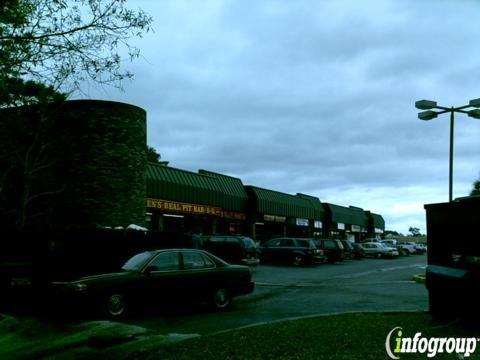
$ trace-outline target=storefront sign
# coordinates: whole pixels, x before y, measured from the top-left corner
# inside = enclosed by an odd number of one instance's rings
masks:
[[[168,201],[159,199],[147,199],[147,208],[173,212],[177,212],[189,214],[197,214],[218,216],[224,218],[236,220],[246,220],[246,216],[244,213],[240,213],[231,211],[225,211],[220,207],[204,205],[184,203],[172,201]]]
[[[309,224],[309,223],[308,219],[296,218],[296,225],[299,226],[308,226]]]
[[[231,211],[222,211],[222,217],[237,220],[246,220],[246,216],[245,214]]]
[[[351,225],[351,231],[354,232],[361,232],[361,226],[357,225]]]
[[[345,230],[345,224],[342,223],[338,223],[337,225],[337,229],[340,230]]]
[[[314,222],[314,227],[318,229],[319,229],[323,228],[323,224],[322,221],[316,220]]]
[[[264,214],[264,219],[265,221],[276,222],[284,222],[286,221],[286,217],[281,216],[265,215]]]
[[[168,211],[172,211],[191,214],[200,214],[207,215],[222,216],[222,208],[212,206],[195,204],[183,203],[178,202],[155,199],[147,199],[147,208]]]

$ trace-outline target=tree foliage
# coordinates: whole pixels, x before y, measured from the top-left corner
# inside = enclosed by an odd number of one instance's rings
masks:
[[[0,102],[4,107],[23,106],[46,103],[51,103],[63,101],[66,99],[66,95],[58,92],[54,88],[32,80],[24,80],[20,78],[7,78],[2,82],[0,84]]]
[[[421,236],[420,229],[416,227],[409,227],[409,230],[408,230],[411,234],[411,236],[418,237],[416,236]]]
[[[136,11],[126,8],[126,0],[2,0],[0,4],[0,81],[3,93],[7,92],[5,81],[11,79],[31,80],[68,92],[79,88],[82,82],[89,81],[112,84],[120,87],[122,80],[133,77],[131,73],[121,69],[122,56],[132,59],[139,56],[139,49],[129,43],[130,38],[141,37],[143,33],[150,30],[152,18],[141,10]]]
[[[473,188],[470,193],[470,196],[480,195],[480,180],[476,180],[473,184]]]
[[[160,162],[161,158],[161,156],[154,147],[150,146],[147,146],[147,161],[156,163]]]

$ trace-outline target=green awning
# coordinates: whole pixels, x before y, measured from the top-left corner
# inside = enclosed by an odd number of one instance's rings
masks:
[[[199,174],[210,176],[216,178],[220,185],[224,196],[224,200],[223,207],[226,210],[239,212],[244,213],[246,212],[248,200],[248,197],[243,185],[242,181],[238,178],[233,177],[209,171],[203,170],[199,170]]]
[[[377,229],[385,230],[385,222],[382,216],[378,214],[372,213],[370,213],[372,219],[373,227]]]
[[[160,199],[165,200],[222,207],[224,206],[224,199],[223,188],[217,178],[208,175],[195,173],[166,166],[161,164],[149,163],[147,167],[146,181],[147,185],[147,198]]]
[[[367,228],[368,224],[368,219],[366,214],[364,210],[360,208],[354,207],[345,207],[333,204],[328,203],[324,203],[329,209],[331,213],[331,218],[332,222],[337,223],[341,223],[345,224],[363,226],[361,227]]]
[[[297,196],[252,186],[245,186],[245,188],[250,195],[254,203],[252,207],[257,213],[280,216],[308,219],[314,219],[314,209],[310,201],[310,200]]]
[[[320,200],[318,197],[311,196],[305,194],[297,193],[297,196],[308,200],[313,208],[314,212],[314,219],[323,221],[326,217],[326,213],[325,209]]]

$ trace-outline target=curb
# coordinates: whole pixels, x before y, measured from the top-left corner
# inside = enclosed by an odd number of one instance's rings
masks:
[[[426,275],[424,274],[418,274],[413,276],[413,281],[417,282],[418,283],[423,283],[423,284],[425,283]]]

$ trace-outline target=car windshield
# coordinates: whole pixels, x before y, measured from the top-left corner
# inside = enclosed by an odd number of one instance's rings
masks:
[[[152,255],[150,252],[145,252],[138,254],[129,259],[123,266],[122,269],[125,270],[130,270],[139,271],[148,260],[151,259]]]

